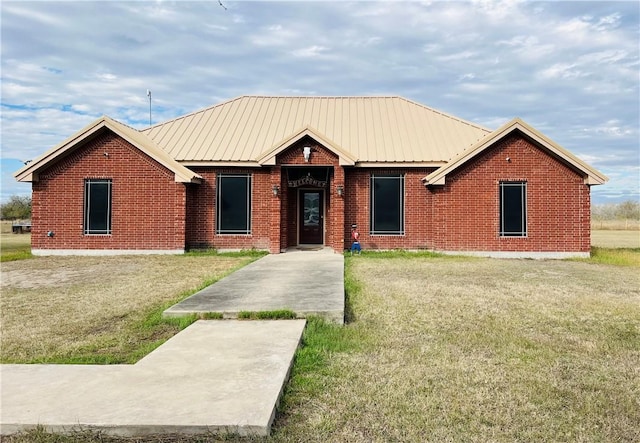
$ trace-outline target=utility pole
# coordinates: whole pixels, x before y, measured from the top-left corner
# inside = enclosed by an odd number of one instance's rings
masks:
[[[149,126],[153,125],[152,124],[152,116],[151,111],[152,113],[151,102],[152,98],[151,97],[151,90],[147,89],[147,95],[149,99]]]

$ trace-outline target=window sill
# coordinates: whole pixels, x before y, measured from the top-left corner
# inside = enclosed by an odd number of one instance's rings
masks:
[[[252,237],[252,234],[250,233],[246,234],[242,233],[217,233],[214,235],[221,237]]]

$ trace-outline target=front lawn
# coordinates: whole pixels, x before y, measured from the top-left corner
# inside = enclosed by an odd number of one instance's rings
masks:
[[[124,441],[204,442],[209,441],[326,442],[416,441],[447,442],[599,442],[640,442],[640,269],[637,250],[599,250],[611,262],[622,261],[624,266],[595,261],[507,260],[432,256],[403,253],[380,254],[370,253],[346,258],[346,277],[348,322],[343,328],[312,319],[307,328],[270,439],[165,436],[144,440],[132,439]],[[121,441],[103,435],[81,434],[80,441],[36,431],[7,439],[11,442]],[[95,332],[119,321],[117,315],[94,320]],[[22,314],[17,305],[10,311],[3,309],[3,320]],[[60,293],[58,303],[73,306],[78,302]],[[69,329],[63,348],[71,348],[76,338]],[[164,273],[175,275],[175,263],[164,268]],[[75,316],[59,316],[63,323]],[[48,310],[42,309],[38,315],[43,318]]]
[[[206,254],[94,257],[73,256],[63,257],[49,256],[2,263],[0,313],[2,324],[2,345],[1,362],[6,363],[132,363],[146,355],[195,319],[161,319],[163,310],[197,290],[212,283],[256,258],[255,254],[230,256]]]

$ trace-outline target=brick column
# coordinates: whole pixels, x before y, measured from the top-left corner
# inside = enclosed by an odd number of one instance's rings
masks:
[[[334,177],[332,186],[330,190],[332,202],[331,227],[331,231],[332,233],[329,246],[333,248],[337,253],[342,253],[345,247],[345,240],[344,236],[345,230],[345,195],[351,191],[345,187],[345,174],[343,166],[336,165],[334,168]],[[338,196],[336,189],[337,186],[342,186],[344,190],[343,196]]]
[[[270,253],[276,254],[281,252],[281,220],[282,202],[281,198],[283,191],[281,184],[281,166],[277,165],[272,167],[270,174],[269,199],[269,245]],[[274,196],[272,192],[273,186],[277,186],[280,187],[280,192],[278,196]]]

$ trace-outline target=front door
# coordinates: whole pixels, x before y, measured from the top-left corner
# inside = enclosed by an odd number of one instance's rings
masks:
[[[324,218],[323,204],[324,192],[321,190],[301,190],[299,193],[299,244],[323,244]]]

